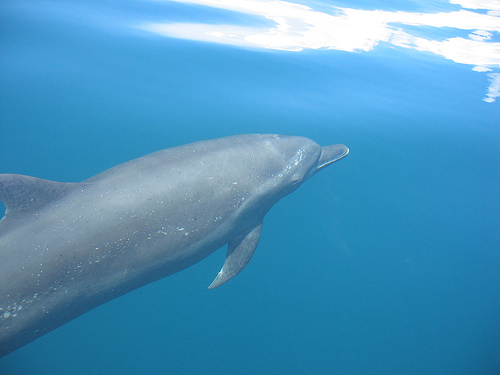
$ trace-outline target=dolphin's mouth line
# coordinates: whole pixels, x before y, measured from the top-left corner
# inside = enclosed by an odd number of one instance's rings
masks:
[[[349,153],[349,149],[344,145],[340,144],[335,144],[337,145],[326,146],[322,148],[322,151],[318,161],[318,165],[315,170],[316,172],[337,161],[344,157]]]

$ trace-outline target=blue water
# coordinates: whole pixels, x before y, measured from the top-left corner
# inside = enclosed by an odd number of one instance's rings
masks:
[[[496,374],[500,373],[500,103],[483,101],[489,84],[487,73],[473,72],[470,66],[434,54],[382,43],[367,52],[319,49],[296,51],[243,47],[184,38],[165,37],[126,27],[126,20],[137,19],[223,23],[228,17],[245,25],[266,26],[270,20],[206,6],[155,2],[125,1],[121,3],[81,1],[77,10],[59,2],[15,1],[0,4],[0,173],[19,173],[59,181],[80,181],[113,166],[154,151],[195,141],[243,133],[277,133],[306,136],[321,144],[344,143],[351,149],[349,156],[323,171],[276,205],[266,217],[261,242],[251,262],[241,274],[216,290],[206,290],[224,262],[225,248],[192,267],[105,304],[1,359],[0,374]],[[436,12],[438,7],[420,2],[414,9],[405,4],[403,11]],[[309,6],[325,12],[328,5],[309,2]],[[458,5],[443,4],[442,8],[459,9]],[[396,2],[383,9],[398,9]],[[362,8],[364,1],[350,4]]]

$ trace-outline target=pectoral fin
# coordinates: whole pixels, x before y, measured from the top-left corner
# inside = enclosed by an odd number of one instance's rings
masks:
[[[234,277],[245,267],[250,260],[258,244],[260,238],[262,227],[262,223],[258,224],[252,231],[245,235],[237,236],[229,242],[225,262],[220,272],[209,287],[210,290],[217,287]]]

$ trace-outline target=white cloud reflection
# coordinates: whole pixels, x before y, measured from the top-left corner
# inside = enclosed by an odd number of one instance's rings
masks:
[[[488,75],[491,83],[488,89],[488,92],[486,96],[483,100],[486,102],[491,103],[495,101],[495,98],[500,96],[500,73],[492,73]]]
[[[301,51],[305,49],[331,49],[352,52],[371,51],[380,43],[432,53],[461,64],[473,65],[473,71],[484,72],[500,68],[500,42],[497,42],[500,31],[500,0],[449,0],[463,8],[456,11],[432,13],[415,13],[398,11],[366,10],[336,7],[332,6],[330,12],[317,11],[307,6],[286,1],[252,0],[173,0],[178,2],[212,7],[264,18],[270,21],[270,26],[249,26],[194,23],[143,23],[139,28],[159,35],[246,47],[291,51]],[[491,83],[484,101],[492,103],[499,95],[500,73],[489,73]],[[457,35],[446,39],[437,39],[435,36],[442,28]],[[428,28],[418,36],[409,31],[424,26]],[[465,32],[470,33],[464,38]],[[434,28],[429,33],[429,27]],[[479,9],[484,11],[473,11]]]

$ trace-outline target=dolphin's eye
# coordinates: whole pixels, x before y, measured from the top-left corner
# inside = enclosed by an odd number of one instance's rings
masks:
[[[299,182],[300,184],[301,179],[297,179],[299,178],[292,180],[291,184],[294,185],[298,184]]]

